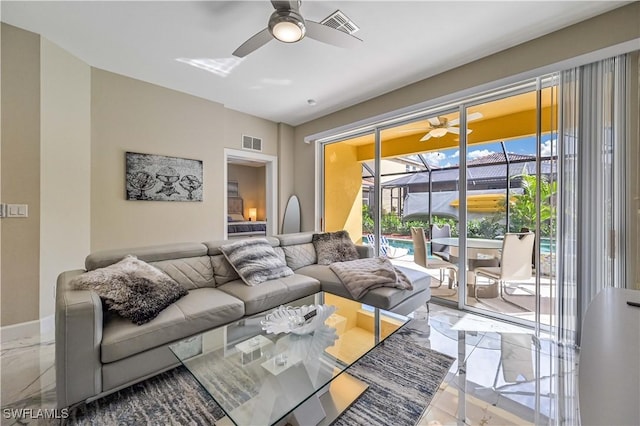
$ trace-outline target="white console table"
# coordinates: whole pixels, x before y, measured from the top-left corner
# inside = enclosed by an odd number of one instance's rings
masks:
[[[640,307],[628,306],[627,301],[640,302],[640,291],[620,289],[606,288],[597,295],[587,309],[583,323],[581,345],[578,368],[579,402],[581,422],[582,426],[593,425],[640,425]]]

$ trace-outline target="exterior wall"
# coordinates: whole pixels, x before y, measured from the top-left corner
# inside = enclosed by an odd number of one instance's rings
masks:
[[[2,23],[1,32],[1,83],[2,87],[1,112],[1,197],[3,203],[28,204],[28,218],[4,218],[0,221],[2,254],[1,263],[1,325],[10,325],[39,319],[40,231],[40,59],[40,39],[38,35]]]
[[[358,241],[362,236],[362,166],[357,160],[357,148],[341,142],[327,146],[325,150],[325,164],[326,176],[324,184],[325,190],[325,198],[333,201],[325,206],[325,231],[347,230],[354,241]]]

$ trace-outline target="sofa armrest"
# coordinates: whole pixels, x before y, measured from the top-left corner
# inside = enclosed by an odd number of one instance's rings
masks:
[[[373,247],[368,245],[356,245],[356,249],[360,258],[369,258],[373,257],[374,253]]]
[[[74,290],[69,287],[69,280],[85,271],[79,270],[63,272],[59,275],[56,288],[55,333],[56,390],[58,407],[63,408],[85,400],[100,393],[102,389],[100,346],[102,338],[103,316],[102,302],[95,292],[87,290]]]

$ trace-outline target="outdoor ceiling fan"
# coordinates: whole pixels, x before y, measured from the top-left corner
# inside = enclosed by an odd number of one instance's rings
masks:
[[[302,40],[305,36],[329,44],[340,47],[349,48],[357,46],[362,40],[338,29],[309,20],[305,20],[299,12],[301,0],[280,1],[270,0],[275,10],[271,15],[268,22],[268,27],[262,30],[250,38],[234,51],[232,55],[242,58],[263,46],[274,38],[284,43],[294,43]]]
[[[445,136],[447,133],[460,134],[460,128],[455,126],[459,124],[460,120],[459,118],[449,120],[444,117],[433,117],[427,119],[429,126],[428,132],[419,141],[425,141],[433,137],[439,138]],[[475,112],[467,116],[467,122],[481,118],[484,116],[479,112]],[[467,135],[473,131],[467,128]]]

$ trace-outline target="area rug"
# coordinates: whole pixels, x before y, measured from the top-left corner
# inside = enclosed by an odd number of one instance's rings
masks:
[[[415,425],[435,394],[453,362],[453,358],[428,348],[428,326],[424,320],[413,320],[354,364],[347,372],[369,384],[368,390],[336,421],[335,425]],[[179,367],[88,404],[83,404],[73,409],[64,425],[211,425],[225,414],[184,367]]]

